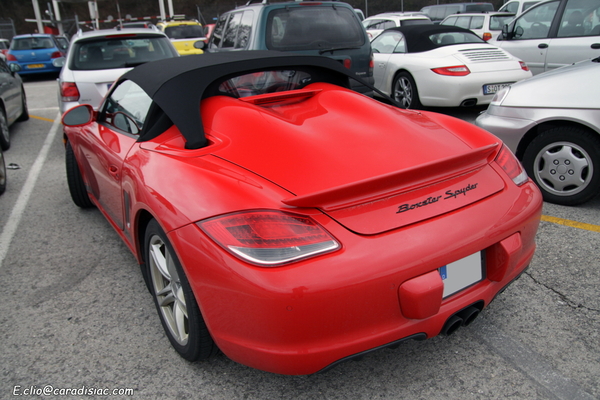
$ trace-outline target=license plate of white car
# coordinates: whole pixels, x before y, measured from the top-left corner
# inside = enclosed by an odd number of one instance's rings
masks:
[[[484,95],[489,95],[497,93],[498,91],[507,86],[509,86],[513,83],[502,83],[500,84],[491,84],[483,85],[483,91]]]
[[[483,279],[483,271],[484,265],[482,252],[478,252],[442,267],[439,270],[441,276],[444,284],[443,297],[445,298],[478,282]]]

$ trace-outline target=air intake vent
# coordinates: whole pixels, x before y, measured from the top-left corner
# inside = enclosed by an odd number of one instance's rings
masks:
[[[510,60],[509,54],[500,49],[474,49],[472,50],[461,50],[460,53],[466,57],[469,61],[476,62],[499,61],[503,61]]]

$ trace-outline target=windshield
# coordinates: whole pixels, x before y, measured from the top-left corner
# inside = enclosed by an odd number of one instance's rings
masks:
[[[344,7],[301,6],[276,9],[270,12],[267,19],[267,34],[266,43],[268,49],[284,51],[295,50],[319,50],[335,48],[361,47],[365,42],[364,29],[358,21],[352,10]]]
[[[117,38],[97,38],[90,40],[76,42],[72,50],[73,54],[70,65],[71,70],[99,70],[132,67],[150,61],[172,57],[176,56],[168,39],[163,36],[155,36],[151,38],[142,36],[138,37],[129,37],[125,39]]]

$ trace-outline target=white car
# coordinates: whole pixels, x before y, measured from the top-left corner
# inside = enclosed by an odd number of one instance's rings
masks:
[[[503,5],[498,11],[501,12],[507,12],[516,14],[517,16],[519,15],[534,5],[540,2],[540,0],[511,0]]]
[[[385,31],[371,42],[374,58],[374,70],[375,86],[378,90],[391,97],[403,108],[471,106],[489,104],[493,96],[499,89],[532,76],[525,63],[503,50],[484,41],[472,32],[459,27],[439,25],[422,25],[393,28]]]
[[[112,83],[124,73],[136,66],[150,61],[179,56],[169,39],[164,33],[143,28],[118,30],[109,29],[85,32],[80,32],[73,37],[65,64],[60,73],[58,81],[58,103],[61,114],[78,104],[90,104],[97,109]]]
[[[419,12],[388,12],[375,15],[365,19],[362,23],[366,30],[370,40],[372,40],[385,30],[394,27],[414,25],[433,24],[433,23],[429,17],[423,13]]]
[[[549,70],[571,64],[575,62],[600,56],[600,0],[549,0],[536,4],[514,20],[495,44],[526,62],[534,75]]]
[[[485,41],[494,41],[501,35],[503,27],[515,18],[515,13],[495,12],[489,12],[487,13],[478,13],[454,14],[447,17],[440,23],[443,25],[456,26],[471,30]]]
[[[477,118],[476,124],[499,137],[521,160],[528,174],[540,187],[545,201],[565,205],[576,205],[589,200],[600,193],[600,102],[597,95],[600,91],[600,57],[537,75],[503,90],[496,95],[487,110]]]

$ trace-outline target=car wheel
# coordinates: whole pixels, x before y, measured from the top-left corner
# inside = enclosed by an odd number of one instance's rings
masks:
[[[88,195],[87,190],[77,163],[74,152],[69,142],[67,142],[66,147],[66,155],[65,153],[67,182],[72,200],[79,208],[89,208],[94,206]]]
[[[7,172],[4,158],[2,149],[0,147],[0,195],[4,193],[6,189],[7,179]]]
[[[403,109],[415,109],[420,107],[420,102],[418,96],[417,88],[413,78],[408,72],[400,72],[394,79],[392,87],[392,97]]]
[[[4,150],[8,150],[10,147],[10,140],[8,123],[6,117],[5,111],[1,108],[0,109],[0,147]]]
[[[169,340],[177,352],[185,359],[191,361],[205,359],[216,353],[217,349],[207,329],[192,291],[178,259],[168,239],[156,220],[151,220],[147,227],[145,235],[145,258],[150,287],[161,322]]]
[[[600,137],[592,133],[577,127],[557,127],[549,130],[536,137],[526,149],[523,158],[523,164],[530,177],[534,180],[541,190],[545,201],[557,204],[570,206],[583,203],[591,199],[599,193],[600,181]]]
[[[24,88],[22,88],[22,113],[16,121],[21,122],[29,120],[29,116],[27,103],[26,96]]]

